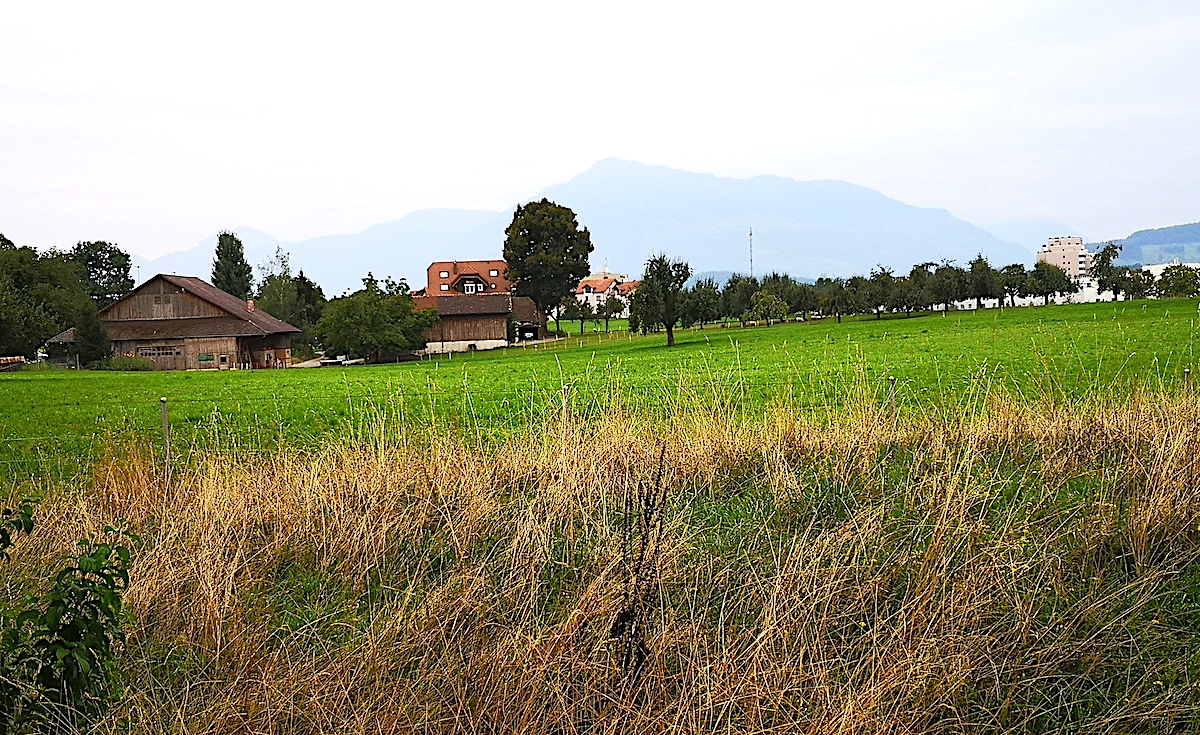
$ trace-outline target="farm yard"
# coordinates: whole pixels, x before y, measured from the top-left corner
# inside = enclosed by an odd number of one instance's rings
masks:
[[[35,495],[38,531],[17,541],[5,591],[36,585],[80,537],[101,538],[103,525],[123,518],[142,538],[131,561],[126,648],[118,659],[124,688],[99,732],[587,732],[1195,732],[1200,725],[1200,410],[1184,372],[1198,368],[1196,300],[1165,300],[680,331],[670,351],[663,336],[591,333],[542,346],[367,368],[173,373],[26,372],[0,376],[1,508]],[[160,397],[168,398],[173,461],[170,483],[162,471]]]

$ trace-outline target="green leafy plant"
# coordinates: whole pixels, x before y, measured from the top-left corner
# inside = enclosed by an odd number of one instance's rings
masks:
[[[117,536],[117,543],[79,542],[79,551],[54,578],[45,595],[27,595],[16,607],[0,610],[3,623],[0,633],[0,734],[31,732],[73,732],[104,714],[118,694],[115,652],[125,640],[122,624],[122,596],[129,583],[130,548],[124,543],[141,541],[137,535],[121,527],[107,526],[104,534]],[[33,532],[32,506],[25,501],[18,511],[4,511],[0,544],[0,554],[7,560],[13,532]]]

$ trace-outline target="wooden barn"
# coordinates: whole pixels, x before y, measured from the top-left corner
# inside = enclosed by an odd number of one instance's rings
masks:
[[[491,294],[432,296],[414,298],[414,310],[436,308],[440,321],[425,332],[427,342],[426,353],[473,351],[502,347],[514,342],[540,338],[543,319],[531,299],[506,293]]]
[[[198,369],[239,369],[287,367],[291,356],[291,340],[300,330],[254,307],[253,301],[243,301],[198,278],[159,274],[144,283],[124,298],[103,309],[99,314],[116,354],[130,354],[149,359],[156,370]]]

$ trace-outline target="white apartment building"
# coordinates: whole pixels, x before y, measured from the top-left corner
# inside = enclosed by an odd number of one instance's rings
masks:
[[[1082,238],[1071,236],[1049,238],[1046,244],[1041,247],[1037,254],[1037,261],[1050,263],[1061,268],[1073,279],[1078,280],[1088,275],[1092,265],[1093,254],[1086,250]]]

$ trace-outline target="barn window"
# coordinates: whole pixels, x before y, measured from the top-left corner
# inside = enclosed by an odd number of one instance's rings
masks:
[[[153,345],[138,347],[137,352],[138,356],[150,358],[181,356],[182,352],[181,345]]]

